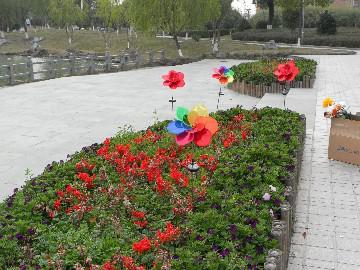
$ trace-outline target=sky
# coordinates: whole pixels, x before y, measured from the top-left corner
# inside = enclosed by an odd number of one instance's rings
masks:
[[[256,9],[255,7],[256,6],[252,4],[253,2],[253,0],[233,0],[233,7],[238,10],[242,13],[247,13],[246,9],[251,9],[251,14],[254,14]]]

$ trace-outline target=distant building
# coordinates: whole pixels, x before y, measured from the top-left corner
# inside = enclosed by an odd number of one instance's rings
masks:
[[[360,0],[334,0],[333,6],[346,7],[346,6],[349,7],[360,7]]]

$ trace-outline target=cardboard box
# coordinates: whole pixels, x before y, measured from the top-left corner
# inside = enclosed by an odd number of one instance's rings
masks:
[[[329,159],[332,159],[356,165],[360,165],[360,116],[356,115],[351,117],[351,120],[339,118],[332,118],[331,121],[330,139],[329,142],[328,155]]]

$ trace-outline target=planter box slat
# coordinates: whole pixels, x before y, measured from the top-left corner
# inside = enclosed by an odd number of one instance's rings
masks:
[[[259,84],[252,83],[254,82],[247,83],[244,81],[236,81],[228,85],[228,88],[242,94],[251,96],[261,98],[266,94],[264,93],[281,93],[284,87],[284,85],[277,82],[273,82],[269,85]],[[313,87],[315,80],[313,77],[308,76],[304,76],[301,81],[297,81],[291,82],[291,88],[313,88]]]

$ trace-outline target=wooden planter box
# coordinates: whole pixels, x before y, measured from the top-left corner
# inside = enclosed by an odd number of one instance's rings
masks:
[[[246,83],[245,81],[234,81],[233,83],[228,85],[228,88],[237,92],[241,94],[247,95],[259,98],[261,98],[267,93],[281,93],[285,87],[284,84],[281,84],[277,82],[273,83],[270,85],[250,83]],[[316,78],[308,76],[304,76],[302,81],[294,81],[290,83],[291,88],[313,88],[314,83]]]
[[[328,153],[328,158],[360,166],[360,116],[352,116],[351,119],[333,118],[331,120],[331,126],[329,142]]]

